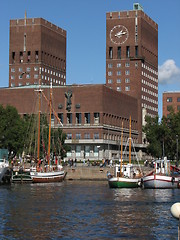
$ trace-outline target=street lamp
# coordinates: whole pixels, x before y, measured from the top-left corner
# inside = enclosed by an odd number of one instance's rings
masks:
[[[178,135],[176,135],[176,149],[177,147],[176,152],[176,167],[178,167]]]

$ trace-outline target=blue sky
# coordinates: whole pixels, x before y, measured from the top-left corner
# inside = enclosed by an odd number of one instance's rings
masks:
[[[9,65],[9,23],[10,19],[19,19],[24,18],[25,10],[27,11],[27,17],[32,18],[41,17],[66,30],[67,32],[67,84],[81,84],[90,83],[94,84],[99,83],[105,84],[105,64],[106,58],[105,54],[106,48],[106,12],[114,11],[133,10],[133,3],[138,2],[143,6],[144,12],[152,18],[159,25],[159,47],[158,51],[159,57],[159,115],[161,118],[162,112],[162,93],[165,91],[180,91],[180,13],[180,0],[165,1],[163,0],[143,0],[139,1],[125,0],[50,0],[1,0],[0,5],[1,10],[0,19],[1,38],[0,51],[0,87],[8,87]]]

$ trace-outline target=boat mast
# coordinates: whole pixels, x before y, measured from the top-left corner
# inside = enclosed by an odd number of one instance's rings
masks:
[[[129,132],[129,164],[131,164],[131,117],[130,115],[130,119]]]
[[[50,93],[49,108],[50,112],[49,117],[49,132],[48,147],[48,166],[50,163],[50,153],[51,139],[51,119],[52,105],[52,82],[51,80],[50,89]]]
[[[121,175],[122,164],[122,160],[123,146],[123,120],[122,122],[122,126],[121,139],[121,162],[120,169],[120,173]]]

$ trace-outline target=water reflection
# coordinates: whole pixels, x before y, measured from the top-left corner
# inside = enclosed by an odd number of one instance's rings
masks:
[[[43,184],[14,185],[0,188],[0,239],[94,239],[177,239],[177,222],[172,218],[169,210],[172,204],[178,201],[179,193],[179,189],[159,190],[144,189],[110,189],[106,182],[92,182],[76,181],[70,182]]]

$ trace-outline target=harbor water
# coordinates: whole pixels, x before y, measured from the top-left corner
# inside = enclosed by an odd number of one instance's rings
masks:
[[[61,183],[47,184],[13,184],[0,186],[0,239],[26,239],[94,239],[98,240],[103,239],[167,239],[177,239],[178,225],[178,221],[171,216],[170,207],[176,202],[180,200],[180,189],[164,189],[159,190],[155,189],[109,189],[107,181],[66,181]]]

